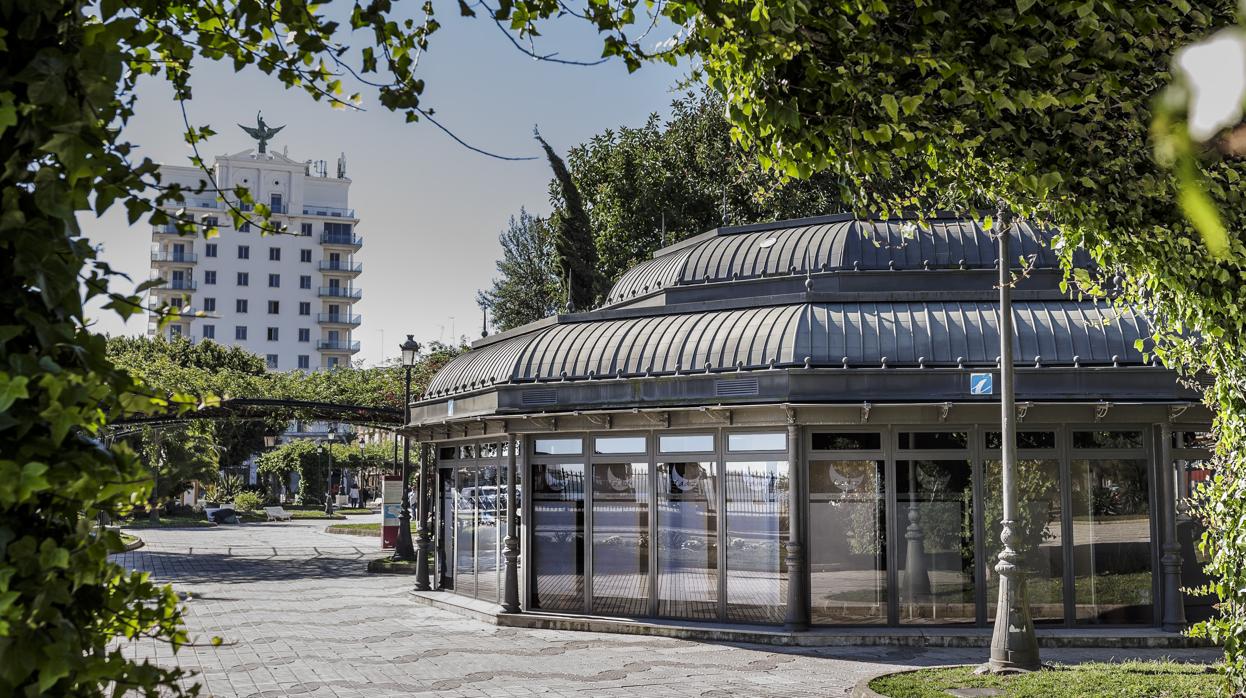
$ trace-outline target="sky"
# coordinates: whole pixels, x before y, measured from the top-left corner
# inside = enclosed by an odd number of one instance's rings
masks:
[[[351,206],[357,210],[364,244],[357,256],[365,270],[356,282],[364,296],[354,309],[364,317],[354,336],[363,348],[355,358],[369,365],[395,357],[406,333],[421,341],[479,338],[482,319],[475,292],[488,287],[501,251],[497,236],[522,206],[537,214],[548,213],[549,163],[543,158],[521,162],[500,161],[469,151],[426,122],[408,124],[364,94],[364,112],[336,110],[251,68],[235,75],[230,66],[201,61],[195,65],[190,120],[195,126],[210,125],[219,133],[199,148],[206,159],[254,147],[254,142],[235,123],[252,124],[259,109],[269,125],[286,125],[269,147],[296,160],[326,160],[331,169],[340,152],[347,156]],[[436,119],[474,146],[505,155],[540,156],[533,126],[561,153],[608,128],[640,125],[651,112],[666,114],[686,69],[652,64],[630,75],[619,60],[585,68],[533,60],[516,50],[491,21],[445,17],[418,69],[427,86],[421,106],[434,108]],[[136,114],[123,133],[142,156],[167,164],[190,164],[180,111],[169,89],[157,78],[140,84]],[[149,275],[150,227],[144,223],[129,227],[120,205],[99,218],[85,213],[80,218],[85,235],[102,248],[101,257],[134,281],[116,281],[116,290],[128,292]],[[562,21],[546,31],[536,48],[569,59],[594,59],[600,55],[600,40],[590,28]],[[89,311],[96,331],[139,336],[147,331],[147,317],[121,318],[97,307]],[[362,91],[346,83],[347,92]]]

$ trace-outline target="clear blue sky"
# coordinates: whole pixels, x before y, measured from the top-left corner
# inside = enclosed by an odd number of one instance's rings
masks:
[[[331,169],[339,153],[345,152],[352,184],[351,202],[360,217],[363,300],[357,306],[365,321],[355,336],[363,343],[359,357],[369,365],[397,353],[396,347],[407,332],[421,341],[479,336],[481,317],[474,295],[492,279],[500,249],[496,237],[521,206],[538,213],[549,212],[547,161],[503,162],[467,151],[428,123],[405,124],[402,117],[384,110],[364,91],[364,112],[335,110],[252,69],[236,75],[225,65],[201,62],[195,67],[191,122],[210,125],[219,133],[200,150],[208,158],[254,146],[235,123],[253,123],[255,111],[262,110],[268,124],[287,126],[269,147],[279,153],[284,146],[294,160],[327,160]],[[650,112],[668,113],[676,83],[687,71],[654,64],[629,75],[620,61],[586,68],[534,61],[515,50],[491,21],[460,19],[452,7],[443,6],[445,27],[435,35],[419,69],[427,84],[424,106],[435,108],[437,119],[475,146],[507,155],[539,155],[539,149],[531,134],[534,123],[560,153],[607,128],[641,124]],[[189,164],[178,106],[160,80],[150,80],[140,88],[140,101],[125,135],[140,148],[137,154],[168,164]],[[103,259],[140,282],[148,277],[151,238],[148,225],[128,226],[119,205],[102,218],[85,213],[80,219],[87,237],[103,247]],[[601,42],[587,26],[563,22],[551,28],[538,46],[544,53],[556,49],[563,58],[597,58]],[[148,320],[137,315],[125,323],[109,312],[93,311],[96,329],[113,334],[144,334]]]

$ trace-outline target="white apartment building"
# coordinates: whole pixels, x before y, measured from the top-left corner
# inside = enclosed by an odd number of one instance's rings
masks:
[[[346,177],[344,158],[338,160],[336,177],[329,176],[325,162],[299,161],[261,149],[216,157],[213,168],[218,188],[230,196],[236,187],[247,187],[254,201],[271,206],[274,220],[286,224],[286,234],[264,234],[253,224],[232,227],[229,206],[216,194],[187,195],[182,215],[219,227],[219,237],[179,236],[174,226],[156,226],[152,231],[151,274],[168,282],[149,291],[153,308],[166,301],[204,314],[196,318],[187,313],[164,329],[166,336],[178,335],[239,346],[265,358],[271,370],[331,368],[348,364],[361,345],[353,336],[362,319],[352,308],[362,295],[357,283],[363,266],[355,260],[363,242],[356,232],[359,219],[349,205],[350,179]],[[206,175],[195,167],[162,165],[162,181],[196,189]],[[149,334],[158,332],[153,313]]]

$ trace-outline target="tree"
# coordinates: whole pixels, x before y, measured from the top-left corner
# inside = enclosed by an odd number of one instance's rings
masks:
[[[478,294],[478,304],[489,311],[494,328],[504,331],[546,317],[558,311],[560,298],[559,277],[554,260],[553,232],[548,219],[535,217],[522,208],[518,217],[511,217],[507,229],[498,237],[504,254],[497,264],[498,277],[493,280],[491,288]]]
[[[561,281],[564,286],[567,307],[585,311],[593,308],[603,285],[598,266],[599,261],[590,223],[578,189],[563,161],[537,132],[535,136],[541,145],[550,163],[558,189],[551,199],[557,205],[550,222],[554,232],[554,248]]]

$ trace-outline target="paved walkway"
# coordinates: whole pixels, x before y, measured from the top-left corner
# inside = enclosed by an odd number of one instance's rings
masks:
[[[375,539],[323,534],[324,520],[197,529],[139,531],[147,546],[116,558],[123,565],[149,571],[188,595],[185,620],[200,646],[185,648],[175,656],[166,646],[149,641],[133,647],[135,654],[195,671],[209,696],[277,696],[342,697],[426,695],[440,697],[551,695],[589,698],[616,696],[746,697],[754,698],[846,695],[859,679],[892,669],[983,660],[982,650],[885,648],[782,648],[763,646],[704,644],[672,639],[603,634],[499,628],[410,602],[410,577],[366,575],[365,560],[379,556]],[[1093,659],[1164,656],[1172,651],[1047,650],[1044,660],[1071,662]],[[1212,651],[1177,652],[1178,657],[1204,660],[1216,657]],[[214,635],[226,641],[219,648],[208,645]]]

